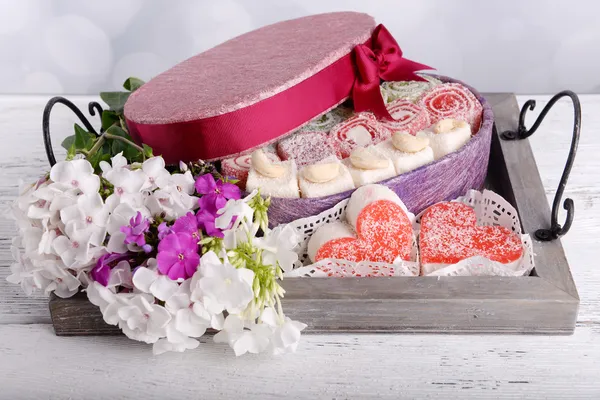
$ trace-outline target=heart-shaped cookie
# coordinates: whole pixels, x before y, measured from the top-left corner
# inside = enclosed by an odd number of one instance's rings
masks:
[[[520,237],[507,228],[499,226],[477,226],[477,218],[473,208],[465,204],[454,202],[445,202],[436,204],[427,209],[421,219],[421,227],[419,235],[419,242],[420,256],[423,270],[428,273],[450,264],[454,264],[464,259],[475,256],[481,256],[494,261],[509,265],[519,262],[523,254],[523,247]]]
[[[390,200],[376,200],[368,204],[360,211],[356,220],[356,235],[347,224],[337,222],[326,225],[317,231],[309,244],[309,254],[312,253],[311,258],[314,262],[329,258],[334,259],[341,259],[355,262],[366,261],[391,263],[398,257],[404,260],[410,260],[412,245],[412,225],[403,208],[395,202]]]

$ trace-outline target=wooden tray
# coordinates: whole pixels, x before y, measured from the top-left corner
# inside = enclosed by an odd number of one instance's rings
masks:
[[[536,267],[531,276],[523,277],[404,277],[382,278],[287,278],[283,282],[286,293],[283,305],[287,315],[308,324],[307,332],[322,332],[509,333],[571,334],[574,330],[579,302],[578,294],[560,241],[540,242],[533,240]],[[524,233],[530,233],[549,226],[550,209],[528,140],[507,141],[499,139],[498,132],[517,129],[520,110],[513,94],[487,94],[496,117],[486,186],[506,198],[518,210]],[[99,309],[88,301],[85,294],[80,294],[65,300],[52,295],[50,302],[50,310],[56,335],[94,335],[121,334],[117,327],[105,324]]]

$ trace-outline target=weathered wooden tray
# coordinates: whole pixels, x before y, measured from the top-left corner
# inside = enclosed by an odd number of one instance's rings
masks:
[[[531,276],[523,277],[408,277],[374,278],[290,278],[282,282],[286,291],[284,306],[287,315],[308,324],[307,332],[418,332],[441,333],[513,333],[568,334],[573,332],[577,315],[579,297],[560,240],[541,242],[533,240],[536,267]],[[534,158],[528,140],[507,141],[499,139],[499,133],[508,130],[517,131],[520,110],[513,94],[490,94],[485,96],[492,105],[496,119],[486,185],[507,199],[518,211],[524,232],[531,233],[540,228],[548,228],[550,210]],[[118,328],[105,324],[98,308],[89,302],[83,293],[64,300],[54,296],[50,299],[50,310],[56,335],[94,335],[121,334]]]

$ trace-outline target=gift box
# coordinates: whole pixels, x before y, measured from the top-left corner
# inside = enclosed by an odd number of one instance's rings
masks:
[[[278,141],[349,99],[355,112],[368,111],[379,119],[392,120],[381,94],[380,85],[382,81],[426,81],[415,72],[432,68],[405,58],[397,42],[383,25],[379,25],[367,14],[352,12],[336,12],[305,17],[273,24],[239,36],[189,59],[159,75],[134,92],[126,103],[124,112],[130,133],[135,140],[149,145],[169,163],[201,159],[211,161],[239,155]],[[380,182],[397,192],[411,211],[417,213],[432,203],[453,198],[470,189],[481,189],[488,164],[493,116],[491,109],[476,91],[472,90],[483,108],[483,116],[474,129],[473,138],[461,150],[415,170]],[[333,206],[351,194],[352,190],[316,198],[283,198],[273,197],[269,214],[272,226],[317,214]],[[449,78],[441,78],[447,82],[456,82]]]

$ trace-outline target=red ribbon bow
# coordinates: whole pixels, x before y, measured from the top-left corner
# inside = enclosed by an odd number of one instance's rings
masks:
[[[377,117],[393,120],[386,107],[380,91],[380,80],[395,81],[409,80],[426,81],[421,77],[415,74],[416,70],[433,69],[426,65],[415,62],[402,57],[402,52],[398,44],[386,28],[380,23],[373,32],[370,45],[366,44],[357,45],[354,49],[355,61],[358,71],[352,91],[355,111],[372,111]]]

